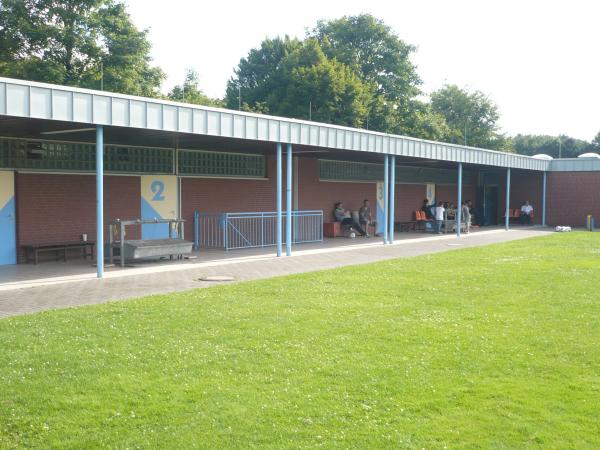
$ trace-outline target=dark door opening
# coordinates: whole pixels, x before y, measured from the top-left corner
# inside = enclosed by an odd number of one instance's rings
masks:
[[[484,186],[483,189],[484,193],[483,198],[483,210],[484,220],[483,225],[498,225],[498,186]]]

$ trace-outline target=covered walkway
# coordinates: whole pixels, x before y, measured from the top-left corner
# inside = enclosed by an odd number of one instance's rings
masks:
[[[397,233],[393,245],[382,246],[380,239],[327,239],[324,243],[299,245],[291,258],[278,259],[270,248],[232,252],[214,251],[201,253],[198,258],[179,262],[166,262],[162,264],[140,264],[132,268],[108,268],[103,280],[96,280],[95,268],[86,263],[48,263],[35,266],[29,265],[5,266],[0,268],[0,317],[29,313],[51,309],[93,304],[148,295],[180,291],[210,286],[216,283],[197,281],[200,277],[218,275],[231,276],[237,281],[258,279],[398,258],[504,242],[549,234],[551,230],[540,227],[514,229],[507,232],[502,229],[489,229],[470,234],[458,239],[453,234],[436,236],[419,233]]]

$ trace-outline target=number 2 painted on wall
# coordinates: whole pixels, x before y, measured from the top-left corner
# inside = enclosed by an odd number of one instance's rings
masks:
[[[151,183],[151,190],[154,195],[152,199],[152,201],[164,201],[165,199],[164,195],[163,195],[165,187],[164,183],[162,181],[156,180]]]

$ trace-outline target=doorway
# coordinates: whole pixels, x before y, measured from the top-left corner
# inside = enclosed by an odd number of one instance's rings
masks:
[[[499,191],[498,186],[483,186],[483,209],[484,221],[483,225],[498,225],[498,193]]]

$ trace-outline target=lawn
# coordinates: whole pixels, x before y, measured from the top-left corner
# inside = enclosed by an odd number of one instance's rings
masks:
[[[349,448],[600,448],[600,234],[580,232],[365,265],[101,305],[48,312],[0,320],[0,448]]]

